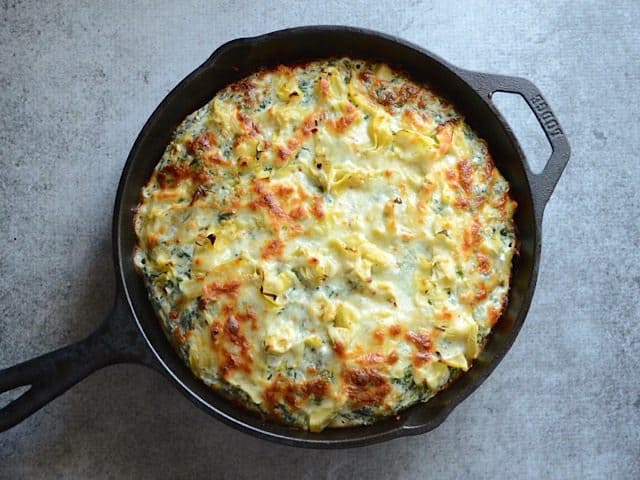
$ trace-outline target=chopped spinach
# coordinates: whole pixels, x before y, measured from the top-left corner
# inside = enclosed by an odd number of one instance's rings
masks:
[[[218,222],[221,223],[229,219],[234,216],[234,212],[224,212],[219,214],[218,215]]]

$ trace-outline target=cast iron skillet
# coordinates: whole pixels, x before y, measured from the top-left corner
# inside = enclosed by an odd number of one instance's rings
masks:
[[[22,386],[31,386],[27,391],[0,411],[0,432],[15,425],[97,369],[116,363],[141,363],[163,373],[186,396],[211,415],[240,430],[287,445],[323,448],[352,447],[430,431],[443,422],[452,409],[475,390],[499,363],[514,341],[523,323],[533,295],[540,259],[542,215],[546,204],[569,158],[570,148],[562,129],[539,90],[525,79],[468,71],[453,66],[423,49],[397,38],[364,29],[332,26],[313,26],[283,30],[257,37],[234,40],[222,46],[202,65],[184,79],[160,104],[146,123],[133,146],[123,172],[116,197],[113,224],[113,247],[118,288],[113,308],[98,330],[82,341],[15,366],[0,371],[0,393]],[[511,193],[519,205],[515,219],[521,243],[519,256],[515,257],[508,306],[484,350],[470,371],[426,404],[417,405],[392,418],[370,426],[328,430],[318,433],[305,432],[264,421],[218,396],[193,376],[166,339],[148,299],[143,281],[134,270],[132,255],[135,244],[133,209],[138,203],[140,192],[169,141],[171,132],[186,116],[208,102],[219,89],[252,73],[262,67],[344,55],[385,61],[408,72],[416,80],[425,81],[450,100],[490,147],[495,163],[511,185]],[[522,95],[534,113],[552,147],[552,154],[541,174],[533,174],[514,135],[490,100],[496,90]]]

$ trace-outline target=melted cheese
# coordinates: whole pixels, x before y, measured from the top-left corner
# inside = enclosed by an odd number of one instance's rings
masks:
[[[142,273],[164,329],[196,376],[216,390],[269,417],[316,432],[328,426],[365,424],[430,398],[471,365],[505,306],[515,245],[513,215],[516,206],[485,145],[443,99],[389,67],[345,58],[261,71],[220,91],[213,100],[183,121],[143,191],[134,226],[140,243],[134,261]]]

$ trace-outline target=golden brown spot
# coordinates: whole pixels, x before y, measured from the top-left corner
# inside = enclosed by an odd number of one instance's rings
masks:
[[[389,327],[389,333],[392,337],[396,337],[401,333],[402,329],[400,325],[394,324]]]
[[[276,238],[271,240],[270,240],[265,244],[263,248],[261,257],[264,259],[272,258],[274,257],[278,258],[282,256],[284,250],[285,244],[280,238]]]
[[[458,196],[455,201],[455,205],[457,208],[465,210],[469,208],[470,204],[469,200],[466,197],[462,196]]]
[[[426,363],[430,361],[432,355],[428,352],[417,352],[412,355],[412,364],[417,367],[419,367]]]
[[[296,389],[294,382],[278,374],[275,379],[265,390],[263,395],[267,404],[272,408],[273,408],[283,401],[291,407],[297,408]]]
[[[346,349],[344,343],[338,340],[332,345],[333,350],[340,358],[344,358],[346,351]]]
[[[494,170],[494,164],[491,158],[492,157],[487,157],[486,162],[484,168],[485,174],[487,178],[487,179],[491,178]]]
[[[482,238],[480,233],[481,231],[481,225],[477,218],[474,218],[472,225],[464,230],[463,237],[463,250],[467,254],[470,250],[474,250],[481,242]]]
[[[225,295],[235,298],[238,296],[238,291],[241,285],[241,281],[233,280],[232,281],[222,282],[213,282],[209,284],[204,286],[204,291],[205,297],[210,299],[214,299],[220,296]]]
[[[313,201],[312,208],[312,212],[314,216],[318,219],[320,219],[324,218],[325,214],[322,197],[317,196],[316,198],[315,196]]]
[[[492,327],[496,324],[502,313],[502,308],[490,307],[488,309],[488,317],[487,322],[490,327]]]
[[[326,79],[322,78],[321,80],[320,78],[319,84],[321,95],[326,99],[329,95],[330,89],[330,85],[328,81]]]
[[[392,365],[394,364],[398,361],[399,357],[398,353],[395,350],[391,352],[388,354],[386,362],[390,365]]]
[[[229,352],[225,349],[222,349],[222,356],[223,360],[222,365],[220,368],[220,371],[223,378],[227,378],[230,373],[234,370],[240,368],[241,364],[237,358],[234,354]]]
[[[439,320],[449,321],[453,319],[453,314],[451,310],[449,310],[446,306],[439,310],[436,314],[436,318],[441,319]]]
[[[406,339],[412,343],[421,351],[426,352],[430,351],[432,345],[430,337],[426,332],[421,332],[417,333],[413,331],[408,331],[405,336]]]
[[[435,182],[429,181],[431,180],[426,180],[424,184],[421,186],[420,191],[418,197],[418,211],[424,212],[427,208],[427,203],[431,201],[432,194],[436,187]]]
[[[158,235],[151,233],[147,236],[147,241],[146,241],[148,249],[150,249],[150,250],[154,248],[158,245],[159,241],[159,239]]]
[[[220,324],[216,322],[215,322],[210,325],[210,334],[211,338],[214,343],[217,342],[219,336],[222,330]]]
[[[359,113],[351,103],[347,102],[343,105],[346,111],[347,112],[336,120],[331,120],[327,123],[330,129],[337,133],[342,133],[350,126],[359,119]]]
[[[474,298],[476,303],[479,303],[487,298],[489,293],[484,286],[485,285],[481,285],[476,293]]]
[[[310,397],[320,399],[326,396],[329,392],[330,384],[324,379],[318,378],[301,383],[297,383],[278,374],[268,387],[266,387],[263,396],[268,406],[277,414],[278,404],[286,403],[291,409],[296,410],[300,407],[300,402],[305,400]]]
[[[192,154],[209,150],[213,147],[217,145],[217,140],[214,133],[210,131],[207,131],[197,136],[193,139],[187,141],[185,145],[188,152]]]
[[[297,150],[301,141],[296,138],[292,138],[287,141],[287,147],[293,152]]]
[[[235,93],[242,95],[242,102],[250,106],[255,106],[255,101],[251,94],[251,92],[256,88],[255,84],[251,80],[247,79],[243,79],[230,85],[229,88]],[[232,69],[237,72],[239,68],[235,66],[232,66]]]
[[[506,213],[506,208],[510,200],[510,197],[507,191],[498,199],[497,206],[500,211],[504,214]]]
[[[254,211],[261,207],[265,207],[272,217],[283,218],[287,218],[287,213],[282,208],[272,192],[267,189],[262,182],[255,182],[254,189],[258,197],[250,203],[249,207]]]
[[[292,78],[294,74],[294,69],[290,66],[280,64],[282,65],[278,65],[275,69],[275,72],[280,75],[285,76],[288,78]]]
[[[373,76],[373,72],[369,70],[362,70],[358,75],[359,79],[364,83],[368,83],[372,80]]]
[[[415,110],[411,108],[405,109],[405,116],[407,116],[410,122],[420,129],[426,128],[433,123],[431,117],[423,111]],[[419,108],[424,108],[423,106]]]
[[[343,382],[344,380],[347,395],[354,403],[363,405],[370,404],[380,404],[391,390],[391,387],[386,378],[382,373],[372,368],[359,368],[357,369],[347,369],[343,374]]]
[[[436,135],[439,145],[439,153],[442,155],[446,154],[449,150],[451,146],[453,137],[453,129],[452,120],[450,120],[441,125],[437,127]]]
[[[229,316],[225,325],[225,329],[234,339],[234,343],[237,343],[237,336],[240,330],[239,324],[235,316],[231,315],[232,316]]]
[[[398,88],[388,82],[374,82],[374,88],[369,90],[369,95],[377,102],[386,107],[399,107],[404,105],[410,100],[415,98],[420,91],[419,87],[407,81]],[[377,86],[381,84],[380,88]]]
[[[284,162],[288,160],[292,155],[293,152],[288,148],[284,146],[280,145],[276,147],[278,156],[278,158]]]
[[[173,200],[178,198],[181,194],[179,191],[175,190],[161,190],[161,191],[154,193],[154,198],[158,199],[159,200]]]
[[[250,345],[245,335],[244,335],[236,313],[231,305],[224,305],[222,309],[222,315],[227,317],[223,324],[220,320],[211,324],[210,331],[212,340],[214,343],[219,360],[221,375],[225,378],[234,370],[239,369],[247,373],[251,373],[251,365],[253,360],[253,356],[250,351]]]
[[[224,331],[226,335],[230,342],[239,347],[243,357],[246,357],[249,353],[249,343],[246,338],[242,333],[240,329],[240,323],[238,323],[238,319],[233,315],[229,315],[226,322],[224,327]]]
[[[313,134],[317,133],[318,129],[318,124],[320,119],[320,115],[315,112],[305,118],[300,128],[300,132],[303,138],[305,138]]]
[[[241,111],[237,111],[236,117],[242,126],[243,130],[251,137],[255,137],[260,133],[260,129],[258,125],[248,116]]]
[[[486,274],[490,273],[491,264],[490,260],[488,256],[482,253],[478,253],[477,255],[478,267],[479,271]]]
[[[296,236],[305,233],[305,229],[304,228],[301,224],[297,223],[292,224],[285,227],[285,230],[287,230],[290,236]]]
[[[239,322],[250,322],[252,330],[257,330],[257,314],[254,310],[249,307],[245,312],[235,312],[235,316]]]
[[[297,188],[298,198],[299,196],[300,201],[303,201],[310,197],[309,196],[305,189],[300,185],[298,185]]]
[[[308,381],[303,384],[301,389],[302,393],[305,397],[313,396],[317,398],[321,398],[325,396],[328,392],[329,388],[329,384],[326,380],[322,379],[313,379],[315,380]]]
[[[295,190],[294,188],[286,185],[277,185],[275,189],[275,192],[278,197],[282,198],[286,198],[290,196]]]
[[[374,352],[361,356],[356,359],[356,362],[361,365],[370,365],[383,363],[386,360],[382,354]]]
[[[223,158],[222,157],[218,152],[209,152],[204,155],[204,159],[207,163],[215,165],[219,165],[226,166],[230,165],[230,162]]]
[[[207,309],[210,303],[214,303],[213,301],[204,297],[199,297],[198,300],[198,308],[201,310],[203,310]]]
[[[329,125],[331,129],[338,133],[342,133],[352,124],[357,120],[358,116],[357,114],[348,114],[341,116],[338,120],[329,122]]]
[[[174,164],[173,163],[166,166],[158,172],[156,177],[159,185],[162,189],[170,188],[174,188],[184,180],[189,179],[198,184],[207,183],[209,176],[206,172],[193,169],[186,163]]]
[[[398,96],[399,99],[403,104],[410,100],[414,100],[417,97],[421,90],[418,86],[412,83],[406,82],[408,83],[404,83],[400,89]]]
[[[385,334],[383,330],[382,329],[378,329],[376,330],[375,330],[373,335],[376,342],[379,344],[383,343],[383,342],[385,338]]]
[[[186,338],[182,333],[180,329],[176,327],[176,328],[173,329],[172,333],[174,340],[177,344],[183,344],[186,340]]]
[[[465,192],[472,193],[472,187],[473,173],[472,166],[469,160],[465,159],[457,163],[458,174],[460,183]]]
[[[290,211],[288,214],[292,219],[297,220],[301,220],[307,217],[308,217],[308,213],[305,208],[304,206],[299,206]]]

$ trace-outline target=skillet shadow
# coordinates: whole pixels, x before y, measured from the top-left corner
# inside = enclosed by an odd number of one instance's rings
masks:
[[[355,449],[332,451],[309,450],[283,446],[252,437],[224,425],[200,410],[178,392],[166,378],[145,367],[134,365],[115,365],[95,373],[15,428],[13,440],[0,441],[4,457],[2,470],[12,472],[11,478],[51,475],[110,478],[313,478],[403,478],[421,469],[426,474],[437,472],[451,472],[450,452],[469,431],[470,424],[477,428],[490,421],[490,413],[481,408],[480,416],[472,404],[479,392],[460,405],[443,425],[428,434]],[[72,340],[78,340],[95,328],[108,313],[115,294],[115,276],[113,271],[110,240],[104,239],[83,261],[92,266],[79,284],[81,301],[68,310],[68,327],[77,334]],[[458,462],[461,475],[473,466]]]

